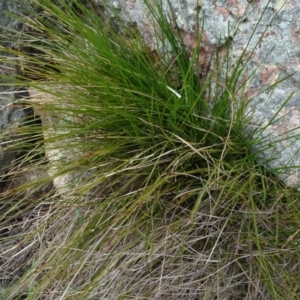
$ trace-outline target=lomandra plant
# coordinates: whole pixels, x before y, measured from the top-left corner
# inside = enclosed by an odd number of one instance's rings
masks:
[[[299,249],[297,235],[300,227],[299,208],[299,193],[285,187],[281,181],[258,163],[252,149],[257,140],[253,135],[245,136],[244,129],[251,120],[245,109],[249,99],[242,98],[245,81],[241,79],[247,59],[242,56],[232,69],[228,62],[229,54],[222,58],[217,54],[215,60],[215,69],[200,78],[202,71],[198,65],[201,40],[201,23],[198,27],[198,45],[190,56],[187,52],[170,5],[170,14],[167,18],[158,2],[145,1],[156,30],[157,43],[161,45],[161,52],[152,53],[137,31],[117,17],[111,18],[105,12],[112,9],[107,2],[96,11],[76,0],[71,7],[67,1],[33,0],[37,13],[23,16],[23,22],[32,32],[22,34],[20,43],[23,48],[35,49],[35,56],[16,51],[18,67],[25,72],[13,81],[16,85],[27,86],[32,97],[21,101],[34,106],[42,121],[39,126],[27,126],[31,133],[23,138],[23,144],[33,147],[18,158],[18,168],[13,169],[10,176],[14,177],[26,171],[39,171],[38,176],[23,184],[3,191],[1,201],[5,211],[1,216],[1,228],[15,228],[8,235],[1,237],[2,281],[2,299],[297,299],[299,278]]]

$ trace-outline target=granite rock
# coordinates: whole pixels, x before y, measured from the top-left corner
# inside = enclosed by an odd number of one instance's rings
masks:
[[[40,116],[43,125],[44,145],[45,155],[49,163],[47,172],[49,176],[53,178],[53,186],[57,191],[60,194],[64,193],[64,196],[71,196],[72,192],[71,182],[72,182],[81,175],[80,172],[70,171],[65,172],[61,175],[57,175],[57,172],[62,172],[61,168],[63,164],[67,164],[69,163],[78,156],[82,154],[80,150],[76,148],[76,142],[71,138],[67,137],[70,132],[67,128],[65,120],[72,118],[70,112],[67,116],[63,111],[67,110],[63,100],[58,95],[62,93],[66,93],[71,88],[63,85],[57,85],[51,87],[52,94],[44,92],[42,87],[39,89],[32,87],[28,88],[28,99],[32,104],[32,106],[36,114]],[[61,112],[57,112],[45,109],[49,103],[59,108],[59,109],[64,108]],[[65,146],[70,144],[74,145],[70,148]]]
[[[196,22],[204,23],[201,50],[200,64],[204,67],[208,65],[219,46],[225,44],[228,39],[232,40],[230,57],[232,66],[246,48],[245,57],[249,60],[243,75],[252,74],[243,95],[238,95],[242,98],[246,95],[249,102],[247,113],[251,113],[252,121],[246,129],[255,136],[263,139],[262,143],[257,144],[254,149],[260,162],[272,171],[281,170],[279,176],[288,186],[300,188],[300,174],[298,170],[300,163],[300,139],[296,137],[300,132],[298,128],[300,124],[300,24],[299,20],[300,6],[299,1],[295,0],[255,0],[251,1],[243,0],[169,0],[175,14],[177,23],[182,32],[183,39],[188,50],[193,50],[196,45]],[[146,7],[143,0],[111,0],[111,3],[126,21],[134,22],[150,47],[159,51],[159,46],[155,42],[153,26]],[[170,16],[170,9],[167,1],[162,1],[162,7],[166,16]],[[286,77],[290,77],[271,89],[267,89],[271,85]],[[281,108],[280,112],[277,116],[278,120],[274,122],[273,118]],[[289,102],[285,102],[290,97]]]
[[[17,14],[23,11],[25,2],[21,1],[4,1],[6,0],[0,2],[0,45],[2,50],[0,53],[0,68],[1,72],[0,81],[0,176],[5,174],[11,166],[11,164],[18,154],[19,153],[18,149],[12,150],[12,145],[18,143],[15,141],[19,138],[15,135],[14,129],[22,125],[25,119],[29,116],[32,111],[23,105],[16,105],[16,99],[23,97],[21,93],[17,92],[16,88],[12,82],[17,73],[17,70],[13,62],[16,58],[9,51],[17,45],[17,35],[13,34],[13,31],[18,32],[22,25],[18,22],[16,18],[11,17],[9,13]]]

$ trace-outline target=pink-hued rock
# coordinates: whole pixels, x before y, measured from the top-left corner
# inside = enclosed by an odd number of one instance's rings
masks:
[[[217,0],[171,0],[172,7],[175,14],[177,23],[182,31],[183,39],[188,50],[192,51],[196,45],[196,25],[198,20],[204,26],[202,39],[200,64],[205,68],[220,45],[224,45],[228,39],[232,38],[231,52],[230,56],[233,66],[242,53],[246,49],[245,59],[250,58],[243,76],[254,74],[247,84],[246,94],[250,99],[248,108],[252,113],[252,124],[246,128],[255,131],[255,136],[264,138],[264,143],[254,147],[260,162],[272,170],[300,165],[300,156],[298,152],[300,145],[299,138],[287,139],[289,136],[299,134],[300,130],[295,129],[300,125],[300,37],[300,24],[299,20],[300,4],[299,0],[251,0],[229,0],[225,1]],[[135,23],[150,47],[159,51],[160,46],[155,44],[154,31],[149,14],[143,0],[110,0],[113,5],[124,19]],[[287,172],[278,175],[289,186],[300,188],[300,175],[296,167],[285,170]],[[258,93],[282,78],[295,74],[273,88]],[[284,103],[284,107],[280,113],[281,119],[274,123],[272,118]],[[170,9],[167,1],[162,1],[162,7],[166,15],[170,15]],[[294,92],[288,103],[284,102]],[[267,145],[275,141],[279,141],[269,147]],[[197,13],[199,17],[197,21]]]

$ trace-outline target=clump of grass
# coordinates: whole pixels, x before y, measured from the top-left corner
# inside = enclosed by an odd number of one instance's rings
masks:
[[[34,161],[28,155],[20,157],[20,163],[28,169],[42,168],[47,175],[3,196],[2,205],[11,204],[1,218],[1,228],[7,228],[19,216],[22,220],[15,225],[15,231],[0,239],[4,247],[2,274],[7,278],[2,294],[7,299],[22,297],[29,299],[224,299],[295,299],[299,293],[299,248],[297,244],[300,221],[299,214],[299,193],[284,186],[280,180],[258,163],[251,149],[255,141],[251,135],[246,137],[243,130],[251,118],[244,113],[248,99],[241,99],[243,85],[240,79],[244,66],[240,62],[232,69],[217,56],[214,70],[204,81],[199,78],[199,45],[189,56],[174,22],[172,26],[166,19],[159,5],[145,1],[160,31],[156,34],[162,45],[171,45],[172,53],[165,55],[165,51],[154,56],[137,32],[133,31],[118,19],[104,20],[75,0],[76,10],[60,0],[57,6],[48,0],[37,1],[39,13],[24,19],[29,27],[33,27],[36,34],[24,35],[22,43],[40,51],[38,56],[23,56],[22,65],[27,71],[15,82],[52,95],[52,102],[35,103],[44,122],[39,130],[44,132],[44,138],[34,142],[40,158]],[[69,180],[61,182],[58,189],[32,196],[23,192],[39,189],[50,181],[62,181],[65,175]],[[44,78],[38,82],[27,78]],[[13,263],[16,273],[8,269]],[[122,24],[121,33],[116,24]],[[19,259],[22,265],[14,266]]]

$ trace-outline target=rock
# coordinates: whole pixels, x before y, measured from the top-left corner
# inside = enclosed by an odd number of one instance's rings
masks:
[[[12,146],[17,143],[16,141],[18,138],[14,130],[15,129],[23,124],[24,120],[29,116],[32,111],[23,105],[16,105],[15,100],[19,97],[13,82],[17,72],[14,62],[16,58],[9,51],[17,45],[17,36],[11,32],[15,31],[19,33],[21,26],[20,22],[8,15],[7,13],[20,13],[25,8],[24,3],[4,0],[0,4],[0,45],[1,49],[0,56],[0,68],[1,72],[0,77],[0,129],[1,133],[0,138],[0,176],[4,175],[7,170],[12,167],[11,164],[18,154],[19,153],[18,149],[12,150]]]
[[[58,95],[69,89],[67,87],[60,85],[48,87],[33,88],[33,87],[28,88],[29,97],[28,98],[32,105],[36,114],[40,116],[43,125],[44,145],[46,158],[48,159],[48,175],[53,178],[53,185],[59,193],[64,193],[64,196],[71,195],[72,187],[67,185],[75,178],[79,176],[79,173],[72,171],[66,172],[61,175],[55,175],[58,171],[62,172],[62,165],[66,164],[76,158],[77,155],[82,154],[76,147],[76,143],[72,139],[67,137],[69,132],[68,127],[64,122],[71,117],[66,115],[63,102]],[[51,101],[52,106],[51,110],[46,110]],[[55,112],[52,107],[57,107],[60,112]],[[46,89],[50,90],[49,93],[42,91]],[[69,147],[70,143],[74,146]]]
[[[296,166],[300,166],[300,139],[291,137],[300,133],[298,128],[300,124],[300,41],[299,4],[297,0],[281,1],[256,0],[252,1],[238,0],[223,1],[217,0],[187,0],[183,1],[175,0],[170,0],[178,25],[182,32],[183,39],[188,50],[192,51],[196,45],[196,31],[197,13],[201,24],[205,24],[202,39],[200,64],[205,68],[220,45],[224,45],[229,38],[232,42],[230,58],[233,66],[242,52],[246,49],[245,58],[249,59],[244,75],[253,74],[244,91],[249,100],[248,113],[252,114],[251,126],[248,126],[247,131],[264,140],[253,149],[257,154],[259,161],[272,171],[281,170],[278,176],[289,186],[300,188],[300,175]],[[156,45],[153,27],[143,0],[128,1],[124,0],[115,0],[110,3],[116,8],[123,19],[135,23],[146,41],[153,48],[159,51],[159,45]],[[272,89],[267,88],[275,82],[290,75],[294,75]],[[170,15],[168,1],[163,1],[162,8],[166,15]],[[283,117],[275,122],[273,118],[283,105],[279,116]],[[291,96],[289,103],[284,102]],[[257,93],[265,89],[265,92]]]

